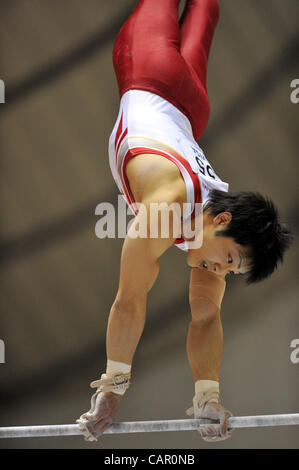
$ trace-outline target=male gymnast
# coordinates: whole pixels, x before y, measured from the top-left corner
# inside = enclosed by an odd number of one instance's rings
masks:
[[[222,353],[223,336],[220,312],[227,274],[247,274],[248,283],[260,281],[270,275],[275,269],[290,241],[290,234],[287,228],[279,222],[276,208],[269,199],[252,192],[229,192],[227,183],[220,180],[197,143],[206,128],[210,109],[206,86],[208,56],[219,13],[218,0],[187,0],[182,17],[178,21],[178,8],[180,0],[139,0],[136,8],[121,28],[114,45],[113,62],[120,92],[120,110],[109,144],[109,160],[112,173],[119,190],[136,215],[132,227],[138,227],[149,213],[151,203],[189,204],[190,209],[181,220],[182,225],[188,220],[195,220],[195,204],[203,204],[201,248],[190,248],[190,240],[173,229],[168,237],[130,237],[130,228],[123,244],[118,291],[110,312],[107,330],[107,368],[101,379],[90,384],[98,389],[91,399],[91,409],[77,420],[87,440],[96,440],[110,425],[121,404],[122,397],[130,383],[131,367],[135,351],[144,328],[147,296],[159,274],[159,258],[174,244],[187,252],[187,264],[191,267],[189,295],[191,318],[187,338],[187,353],[195,384],[193,407],[186,412],[196,418],[209,418],[220,422],[216,429],[206,424],[197,428],[205,441],[225,440],[233,433],[228,427],[228,417],[232,415],[219,401],[220,366]],[[136,202],[144,204],[145,211],[138,211]]]

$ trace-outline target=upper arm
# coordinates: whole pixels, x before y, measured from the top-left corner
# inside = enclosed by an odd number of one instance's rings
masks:
[[[191,310],[195,310],[199,308],[204,304],[205,308],[209,305],[216,308],[219,312],[224,294],[226,285],[225,276],[219,276],[212,272],[197,268],[192,268],[190,278],[189,299]]]
[[[118,295],[126,299],[135,299],[138,297],[145,297],[154,283],[159,273],[159,265],[158,258],[154,256],[149,248],[150,243],[148,243],[142,239],[131,239],[126,237],[123,246],[121,258],[120,275]]]
[[[153,285],[159,273],[159,257],[174,243],[174,238],[152,238],[148,236],[144,238],[132,238],[132,233],[134,229],[144,222],[145,213],[140,211],[134,220],[129,230],[123,245],[121,257],[120,275],[118,296],[126,300],[141,299],[145,299],[147,294]]]

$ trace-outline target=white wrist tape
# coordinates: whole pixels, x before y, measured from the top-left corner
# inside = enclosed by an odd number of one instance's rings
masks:
[[[108,358],[107,362],[106,373],[107,377],[110,377],[116,374],[126,374],[131,372],[131,365],[124,363],[116,361],[110,360]]]
[[[116,361],[110,360],[108,358],[107,363],[106,374],[107,378],[110,378],[116,375],[122,374],[127,375],[125,374],[130,374],[131,370],[131,365],[124,363]],[[128,386],[124,388],[114,388],[113,392],[119,395],[124,395],[125,392],[129,385],[128,383]]]
[[[92,388],[98,387],[96,393],[103,392],[112,392],[119,395],[123,395],[130,384],[131,373],[131,365],[115,361],[109,360],[108,359],[106,373],[101,375],[101,379],[94,381],[90,384]]]
[[[195,394],[197,395],[201,395],[204,393],[211,392],[209,391],[214,392],[219,395],[219,383],[218,381],[208,380],[199,380],[195,382]],[[214,398],[212,398],[208,401],[213,402],[217,402],[219,401]]]
[[[198,380],[195,384],[195,394],[193,398],[193,407],[190,408],[185,412],[190,416],[194,414],[195,419],[201,417],[204,409],[207,403],[219,403],[219,382],[210,380]]]

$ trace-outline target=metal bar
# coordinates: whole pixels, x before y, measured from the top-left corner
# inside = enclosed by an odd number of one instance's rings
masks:
[[[199,424],[211,423],[211,420],[203,419],[185,419],[181,420],[145,421],[113,423],[103,434],[137,433],[142,432],[158,432],[181,431],[187,431],[196,430]],[[77,423],[68,425],[53,425],[31,426],[5,427],[0,427],[0,438],[46,437],[80,435],[82,434]],[[287,414],[269,415],[249,416],[233,417],[229,418],[229,428],[235,428],[262,427],[269,426],[278,426],[299,425],[299,413],[295,414]],[[216,426],[218,424],[212,423]]]

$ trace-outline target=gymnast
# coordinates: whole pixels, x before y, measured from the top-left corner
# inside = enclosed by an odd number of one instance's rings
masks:
[[[188,0],[180,20],[178,16],[179,0],[139,0],[135,9],[119,31],[113,48],[113,62],[120,94],[120,108],[117,120],[109,141],[109,161],[113,177],[122,195],[135,214],[134,222],[127,233],[122,250],[118,291],[110,312],[107,329],[107,368],[100,378],[91,384],[96,390],[91,399],[91,409],[77,420],[86,440],[96,440],[111,424],[120,406],[122,397],[130,385],[132,361],[145,324],[147,296],[159,273],[159,257],[173,245],[185,251],[187,263],[191,268],[189,294],[191,317],[187,338],[187,354],[195,385],[193,405],[187,412],[190,417],[217,420],[218,426],[200,425],[197,430],[205,441],[224,440],[231,436],[233,430],[228,428],[228,419],[232,414],[220,402],[219,388],[223,338],[220,310],[228,274],[245,274],[248,283],[260,281],[269,276],[283,260],[283,255],[290,242],[291,236],[287,227],[279,221],[277,210],[272,201],[258,193],[246,191],[230,192],[227,184],[218,177],[197,143],[206,128],[210,109],[206,85],[208,58],[213,35],[219,16],[218,0]],[[193,248],[192,239],[172,228],[168,237],[130,237],[130,231],[139,226],[150,213],[150,206],[154,203],[176,204],[180,207],[187,203],[188,209],[180,219],[182,229],[187,220],[194,224],[197,217],[196,205],[202,205],[201,247]],[[180,216],[174,210],[169,225]],[[142,203],[145,210],[138,210],[138,203]],[[159,218],[159,231],[162,223]]]

